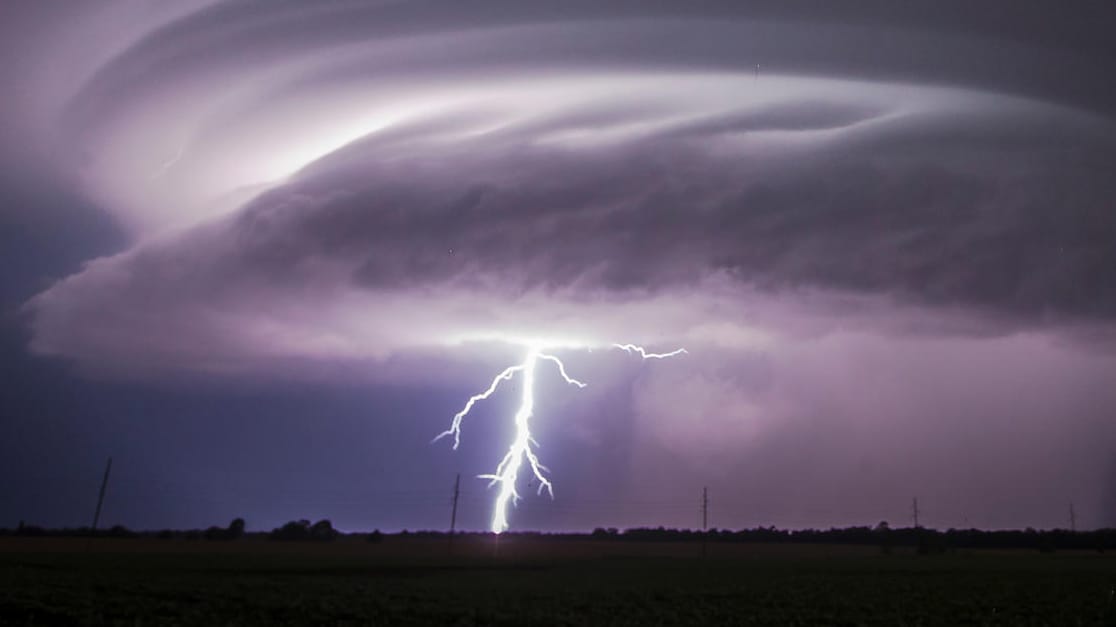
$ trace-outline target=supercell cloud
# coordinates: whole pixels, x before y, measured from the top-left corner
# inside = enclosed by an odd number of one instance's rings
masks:
[[[429,364],[485,360],[505,343],[538,338],[569,348],[592,348],[618,341],[691,349],[686,363],[658,364],[631,384],[632,475],[649,477],[665,458],[702,467],[714,482],[740,476],[791,477],[793,486],[746,479],[748,505],[812,523],[801,493],[839,495],[851,523],[873,504],[862,488],[900,500],[917,486],[975,485],[954,500],[956,512],[978,510],[982,491],[1010,492],[985,524],[1002,524],[1044,507],[1006,486],[1021,478],[1055,506],[1073,495],[1102,509],[1112,429],[1113,325],[1116,320],[1115,95],[1101,75],[1112,49],[1091,31],[1062,40],[1031,27],[1026,6],[1002,24],[951,18],[884,5],[843,15],[798,3],[708,6],[690,11],[667,4],[554,6],[340,3],[202,3],[168,12],[126,3],[65,24],[40,15],[47,43],[26,53],[45,67],[70,67],[69,75],[26,78],[23,115],[51,169],[70,179],[127,233],[127,246],[52,284],[25,304],[32,353],[65,358],[87,373],[140,379],[176,376],[346,376],[439,386],[462,371],[428,369]],[[593,433],[592,407],[580,418],[570,428]],[[1041,474],[1025,460],[1046,459]]]

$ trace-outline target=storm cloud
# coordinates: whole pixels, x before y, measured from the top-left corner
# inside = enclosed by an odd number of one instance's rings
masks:
[[[659,366],[633,383],[623,409],[641,434],[628,470],[642,477],[665,457],[712,460],[720,473],[777,471],[797,446],[823,466],[892,467],[919,445],[976,460],[969,471],[993,478],[1006,472],[998,460],[1035,455],[1034,440],[977,443],[982,424],[1004,428],[1014,409],[1023,430],[1060,424],[1086,440],[1112,435],[1102,416],[1115,402],[1097,383],[1113,376],[1116,243],[1116,88],[1105,77],[1116,53],[1099,8],[1063,16],[1063,30],[1040,28],[1038,4],[868,3],[840,10],[799,2],[712,3],[684,8],[672,3],[564,3],[561,8],[504,3],[206,3],[145,11],[123,4],[76,26],[53,26],[48,11],[37,17],[54,46],[28,46],[28,57],[70,71],[23,79],[22,116],[43,164],[108,214],[125,235],[127,245],[54,282],[22,304],[33,354],[61,358],[87,375],[146,380],[192,373],[215,377],[337,377],[436,385],[472,378],[462,362],[497,363],[509,346],[537,340],[571,352],[625,342],[690,349],[692,357],[674,372]],[[1111,452],[1092,445],[1046,486],[1051,496],[1086,478]],[[893,446],[881,457],[852,441],[830,447],[803,434],[845,430]],[[569,427],[592,441],[603,433],[588,409]],[[778,511],[783,498],[757,483],[753,496]],[[929,483],[930,453],[904,479]],[[1060,367],[1013,370],[1029,354]],[[1008,390],[1041,379],[1026,401]],[[874,380],[880,395],[867,397],[859,382]],[[85,28],[86,45],[65,43]],[[966,399],[936,408],[940,396]]]
[[[244,342],[269,323],[304,337],[328,333],[341,356],[385,354],[473,337],[546,335],[547,328],[600,343],[625,332],[637,341],[682,341],[701,325],[747,326],[747,313],[768,301],[794,308],[803,291],[871,300],[875,306],[960,309],[991,318],[986,334],[1053,324],[1101,324],[1116,313],[1116,289],[1104,273],[1116,260],[1116,226],[1107,214],[1107,157],[1113,126],[1103,118],[1048,104],[965,91],[728,74],[651,77],[620,75],[605,89],[603,77],[554,77],[543,84],[496,81],[457,109],[382,129],[322,157],[237,209],[95,263],[33,300],[37,350],[93,361],[135,360],[171,350],[190,367],[184,344],[202,346],[206,362],[252,351]],[[513,121],[496,121],[491,110],[509,106],[485,91],[544,102],[579,84],[598,85],[598,98],[575,95],[565,106],[512,111]],[[266,333],[263,353],[300,355],[307,345]],[[657,317],[654,310],[668,296],[678,315]],[[777,321],[756,321],[753,332],[780,333]],[[618,330],[616,308],[622,305],[635,315]],[[664,93],[658,82],[689,93],[683,98]],[[363,323],[344,322],[346,311],[358,311]],[[330,357],[321,342],[315,356]]]

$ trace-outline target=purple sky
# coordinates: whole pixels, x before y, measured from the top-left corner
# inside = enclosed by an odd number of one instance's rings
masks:
[[[556,498],[527,496],[511,516],[513,530],[696,525],[701,487],[709,486],[718,527],[905,524],[915,495],[930,526],[1065,527],[1072,501],[1081,527],[1116,526],[1116,108],[1116,12],[1100,2],[1068,9],[1044,2],[861,2],[856,7],[793,1],[679,3],[131,2],[15,6],[0,24],[0,139],[0,373],[0,472],[0,524],[87,525],[104,457],[116,460],[104,520],[139,528],[205,526],[243,515],[253,529],[326,516],[343,529],[444,528],[454,472],[464,475],[463,526],[485,529],[494,494],[474,475],[490,472],[510,442],[518,387],[515,381],[468,416],[459,450],[429,440],[492,376],[521,359],[529,342],[544,342],[588,388],[577,389],[540,370],[534,428]],[[608,347],[615,341],[689,353],[646,363]]]

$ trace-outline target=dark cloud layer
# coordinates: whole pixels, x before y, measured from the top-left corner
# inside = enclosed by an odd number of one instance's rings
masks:
[[[271,307],[278,295],[336,291],[471,290],[513,308],[516,297],[539,289],[561,300],[594,298],[624,303],[695,286],[712,276],[728,277],[741,287],[778,295],[807,289],[871,296],[902,305],[961,308],[994,316],[985,333],[1062,323],[1103,323],[1116,315],[1116,288],[1108,273],[1116,264],[1116,223],[1108,211],[1116,134],[1108,122],[1062,110],[1008,103],[997,118],[988,109],[960,103],[954,112],[875,113],[866,105],[826,105],[807,100],[747,113],[717,114],[601,145],[535,141],[571,132],[615,126],[613,117],[563,116],[448,143],[437,139],[460,120],[437,121],[371,136],[317,162],[294,179],[226,217],[103,262],[36,299],[39,348],[93,358],[77,347],[72,320],[99,321],[86,327],[94,336],[109,328],[143,328],[138,344],[150,336],[185,339],[198,327],[211,334],[208,313]]]
[[[1101,150],[1065,150],[1037,142],[1004,150],[994,141],[966,140],[963,146],[913,147],[903,130],[791,162],[759,163],[706,154],[700,134],[583,152],[496,146],[494,157],[472,147],[415,163],[405,158],[382,169],[355,157],[359,170],[341,184],[327,174],[325,184],[311,178],[262,197],[236,218],[228,264],[284,275],[309,258],[336,258],[355,265],[351,278],[358,286],[381,287],[494,275],[510,290],[536,285],[600,287],[610,290],[666,288],[723,269],[742,281],[774,288],[804,286],[884,292],[927,303],[987,306],[1032,318],[1043,313],[1108,318],[1116,314],[1116,293],[1105,270],[1116,266],[1116,225],[1109,214],[1109,155]],[[367,187],[345,189],[361,178]],[[385,149],[372,141],[369,154]]]

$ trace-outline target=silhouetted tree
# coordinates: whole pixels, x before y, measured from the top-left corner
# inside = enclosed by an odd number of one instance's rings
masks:
[[[339,533],[333,529],[331,522],[326,518],[315,523],[310,529],[310,535],[312,539],[322,541],[329,541],[334,539]]]
[[[134,537],[138,535],[137,533],[132,531],[121,525],[115,525],[108,530],[106,535],[113,537]]]
[[[238,517],[231,521],[227,529],[227,533],[228,539],[237,539],[243,536],[245,531],[245,523],[244,519]]]
[[[274,540],[293,541],[315,540],[320,541],[326,541],[334,539],[339,533],[333,529],[330,520],[322,520],[312,525],[309,520],[303,520],[287,522],[283,527],[273,530],[269,537]]]
[[[291,521],[272,531],[269,537],[274,540],[293,541],[304,540],[309,539],[309,531],[310,523],[307,519],[306,520]]]

